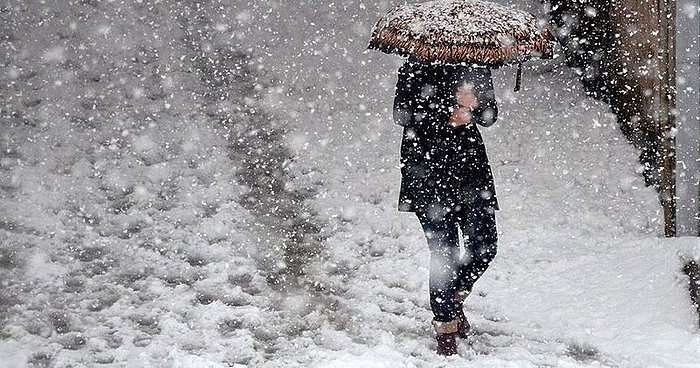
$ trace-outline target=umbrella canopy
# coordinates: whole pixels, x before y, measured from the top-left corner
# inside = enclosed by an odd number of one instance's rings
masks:
[[[435,0],[417,4],[404,4],[393,9],[376,23],[368,48],[406,56],[412,56],[423,62],[464,63],[477,63],[496,66],[508,63],[519,63],[534,57],[546,58],[552,55],[554,37],[547,29],[543,27],[535,16],[524,11],[483,0]]]

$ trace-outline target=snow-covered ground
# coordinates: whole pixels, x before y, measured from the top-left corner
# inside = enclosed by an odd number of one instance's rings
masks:
[[[558,60],[534,63],[525,71],[523,91],[513,94],[514,71],[506,68],[494,72],[500,115],[498,125],[482,130],[494,170],[501,209],[498,213],[499,255],[466,304],[476,335],[452,358],[435,356],[427,294],[427,251],[418,221],[411,215],[397,212],[399,127],[393,125],[389,110],[399,57],[363,52],[371,25],[393,2],[313,1],[298,4],[278,0],[201,2],[10,1],[0,5],[4,40],[0,62],[0,130],[0,367],[48,366],[205,367],[233,366],[298,367],[602,367],[694,367],[700,365],[700,336],[678,253],[690,254],[700,246],[697,238],[666,240],[660,237],[661,218],[654,192],[643,185],[633,148],[624,141],[606,105],[586,97],[574,74]],[[537,11],[536,1],[521,5]]]

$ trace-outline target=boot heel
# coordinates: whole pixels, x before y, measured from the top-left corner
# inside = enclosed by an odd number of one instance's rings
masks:
[[[456,318],[454,320],[447,322],[432,321],[436,333],[437,349],[437,354],[445,356],[448,356],[457,354],[457,344],[456,337],[458,333],[459,322]]]

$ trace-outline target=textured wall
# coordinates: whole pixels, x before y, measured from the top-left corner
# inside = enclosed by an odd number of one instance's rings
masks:
[[[614,83],[612,101],[623,114],[620,122],[626,125],[631,139],[641,147],[647,144],[652,144],[656,134],[655,113],[658,109],[658,103],[655,92],[659,90],[658,77],[658,28],[656,0],[613,0],[610,4],[610,30],[613,35],[612,50],[612,56],[608,65]]]

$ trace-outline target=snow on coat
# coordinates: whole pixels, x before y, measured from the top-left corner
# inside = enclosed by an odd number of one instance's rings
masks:
[[[399,211],[448,211],[472,208],[476,206],[498,208],[493,177],[483,141],[476,124],[489,127],[497,120],[497,109],[490,69],[484,67],[428,64],[408,61],[400,68],[394,103],[394,118],[396,123],[404,127],[401,149],[401,169],[402,177],[399,204]],[[472,113],[472,123],[455,127],[448,124],[452,109],[456,106],[455,93],[458,87],[465,84],[472,88],[479,103]]]

